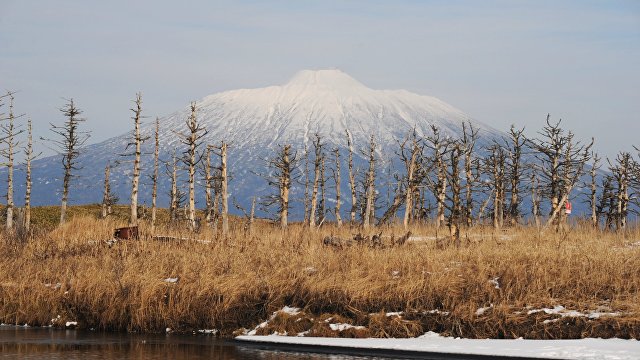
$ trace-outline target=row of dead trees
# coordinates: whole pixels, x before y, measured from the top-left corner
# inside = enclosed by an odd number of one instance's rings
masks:
[[[394,186],[393,195],[381,210],[379,166],[382,161],[376,139],[371,135],[368,147],[359,154],[368,163],[362,171],[354,165],[355,154],[353,136],[348,130],[345,134],[346,159],[351,208],[347,222],[359,222],[364,229],[389,222],[403,209],[401,217],[405,229],[414,221],[427,219],[433,212],[436,228],[447,226],[452,238],[459,242],[459,230],[490,219],[495,228],[522,223],[526,214],[522,206],[529,196],[530,217],[537,227],[562,227],[566,221],[565,204],[571,200],[576,186],[589,190],[583,199],[591,209],[590,220],[593,226],[623,230],[640,186],[640,164],[629,152],[622,152],[613,160],[608,160],[608,172],[600,172],[601,160],[592,150],[593,140],[585,145],[547,116],[545,127],[534,137],[525,137],[524,130],[511,127],[507,137],[492,140],[488,145],[485,137],[481,139],[479,130],[469,122],[463,123],[461,135],[454,139],[433,125],[429,134],[419,134],[415,128],[399,143],[396,158],[404,170],[386,174],[389,186]],[[338,148],[329,149],[320,134],[315,134],[311,149],[306,147],[301,157],[291,144],[283,144],[266,163],[271,171],[262,175],[274,191],[259,202],[266,209],[275,206],[280,227],[286,228],[289,222],[290,194],[294,182],[303,184],[304,222],[311,228],[323,225],[331,212],[338,226],[342,225],[342,203],[341,153]],[[195,188],[200,173],[204,173],[205,203],[205,221],[227,234],[229,230],[227,143],[203,144],[207,131],[198,120],[196,103],[191,103],[184,131],[175,133],[186,149],[179,155],[174,151],[172,158],[163,165],[171,181],[169,210],[172,221],[179,221],[179,209],[185,206],[184,217],[192,229],[197,228]],[[30,119],[27,124],[26,146],[16,140],[24,131],[16,122],[23,116],[14,114],[14,92],[9,92],[0,97],[0,106],[7,105],[7,112],[2,114],[0,141],[5,145],[0,151],[8,170],[7,187],[6,228],[13,228],[14,207],[13,178],[15,155],[21,146],[25,151],[26,185],[23,227],[30,228],[31,163],[38,155],[34,154]],[[79,169],[78,158],[81,148],[89,137],[89,133],[80,129],[82,112],[70,98],[61,110],[65,118],[63,125],[50,124],[55,138],[44,140],[61,155],[63,170],[60,223],[64,223],[69,193],[69,184]],[[142,95],[138,92],[132,106],[133,133],[122,159],[131,160],[133,166],[130,203],[130,224],[138,223],[138,196],[140,184],[142,144],[150,138],[142,135]],[[156,225],[160,153],[160,123],[156,118],[152,186],[151,227]],[[111,165],[106,164],[102,213],[105,218],[118,199],[111,189],[109,177]],[[181,168],[188,172],[188,193],[183,193],[178,185],[178,172]],[[254,197],[250,212],[236,204],[252,224],[257,200]],[[542,213],[542,203],[548,204],[548,212]],[[329,197],[330,181],[333,186],[333,198]],[[329,209],[329,198],[333,203],[333,209]]]
[[[544,126],[535,137],[525,137],[524,130],[511,127],[507,137],[491,140],[490,144],[479,147],[480,131],[470,123],[462,123],[462,135],[458,139],[443,135],[438,127],[432,125],[430,134],[421,136],[414,130],[398,144],[397,157],[404,166],[404,173],[393,174],[396,185],[395,194],[380,218],[375,219],[380,195],[376,188],[376,167],[380,160],[376,154],[377,144],[372,136],[368,148],[362,154],[368,161],[367,170],[362,174],[360,184],[356,184],[356,172],[353,163],[353,142],[350,132],[346,133],[348,175],[351,198],[350,221],[355,222],[357,213],[364,229],[375,223],[379,225],[390,221],[404,208],[401,218],[406,229],[414,221],[427,218],[433,211],[436,228],[447,226],[453,239],[459,241],[459,229],[491,220],[493,227],[513,226],[524,222],[527,214],[522,204],[530,204],[529,219],[539,228],[553,227],[559,229],[565,225],[571,200],[585,201],[591,208],[590,220],[593,226],[620,230],[625,228],[631,202],[637,198],[633,195],[639,190],[640,166],[630,153],[621,152],[615,160],[609,162],[608,172],[600,172],[600,158],[592,151],[593,139],[588,143],[577,141],[572,132],[562,129],[560,121],[553,122],[548,115]],[[312,143],[313,149],[306,149],[299,160],[290,144],[281,146],[278,153],[267,163],[275,170],[268,183],[277,189],[266,204],[277,206],[281,226],[286,228],[290,203],[289,194],[292,183],[301,179],[304,185],[304,222],[311,227],[321,225],[332,210],[338,227],[342,224],[341,207],[340,153],[337,148],[327,152],[320,136],[316,134]],[[326,165],[329,154],[333,154],[334,166],[329,172],[333,177],[335,209],[327,209]],[[302,174],[295,175],[298,160],[304,161]],[[576,186],[591,191],[576,194]],[[546,201],[547,213],[542,213],[542,205]]]

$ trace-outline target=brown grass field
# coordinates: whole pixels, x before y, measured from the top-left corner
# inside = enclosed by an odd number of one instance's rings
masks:
[[[241,219],[234,219],[230,235],[224,239],[208,227],[197,233],[163,225],[155,233],[184,239],[165,242],[151,239],[146,221],[141,222],[141,239],[107,244],[117,226],[126,226],[126,207],[116,208],[116,214],[104,220],[98,218],[98,206],[72,207],[70,222],[56,228],[57,208],[34,208],[35,235],[20,243],[12,234],[2,233],[0,267],[0,323],[65,327],[66,321],[77,321],[79,328],[116,331],[163,332],[167,327],[179,332],[191,332],[200,329],[219,329],[221,336],[232,336],[271,318],[269,324],[258,329],[257,333],[302,333],[312,336],[376,337],[412,337],[431,330],[446,335],[473,338],[554,338],[615,337],[640,339],[640,232],[636,226],[624,233],[600,232],[578,224],[561,233],[525,226],[499,231],[479,226],[462,232],[462,246],[458,248],[436,240],[436,229],[430,225],[412,225],[413,236],[404,246],[386,246],[382,249],[359,245],[338,249],[321,244],[326,235],[349,237],[362,231],[356,227],[328,225],[312,230],[295,223],[285,232],[265,221],[258,221],[250,234],[242,228]],[[371,233],[400,236],[404,234],[401,225],[372,229]],[[330,329],[327,320],[360,326],[340,331]],[[273,313],[285,306],[300,307],[300,314]],[[567,312],[563,314],[535,310],[563,306]],[[167,224],[165,210],[161,211],[160,222]],[[179,278],[174,284],[165,278]],[[395,316],[387,312],[403,312]]]

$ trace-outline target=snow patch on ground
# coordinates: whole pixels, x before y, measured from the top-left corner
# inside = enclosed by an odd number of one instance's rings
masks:
[[[478,316],[479,316],[483,315],[486,311],[492,308],[493,308],[493,304],[489,305],[491,306],[485,307],[484,307],[477,309],[475,314]]]
[[[640,352],[640,340],[605,339],[553,340],[524,340],[464,339],[443,337],[436,333],[428,332],[418,338],[406,339],[358,339],[336,338],[298,337],[268,336],[240,336],[235,339],[242,341],[268,343],[340,347],[355,349],[393,350],[422,352],[427,353],[432,352],[456,354],[521,357],[531,357],[548,359],[603,360],[628,360],[637,359]]]
[[[282,312],[292,316],[298,315],[301,311],[301,309],[300,308],[285,306],[282,309],[274,313],[272,319],[278,312]]]
[[[355,326],[350,324],[342,323],[333,323],[329,325],[332,331],[342,331],[353,328],[356,329],[363,329],[366,327],[362,326]]]
[[[269,319],[269,320],[263,322],[258,325],[252,330],[246,333],[247,335],[251,336],[255,336],[255,335],[259,329],[267,327],[272,320],[279,314],[277,313],[285,313],[291,316],[293,316],[297,315],[301,312],[300,308],[285,306],[283,308],[277,311],[275,311]],[[277,334],[280,335],[287,335],[285,334]]]
[[[527,314],[529,315],[541,312],[548,314],[552,314],[559,315],[562,317],[586,317],[590,319],[597,319],[604,316],[613,317],[619,316],[622,314],[618,312],[604,312],[598,311],[586,312],[582,312],[575,310],[567,310],[563,305],[558,305],[552,308],[533,309],[528,311]],[[545,320],[544,323],[555,322],[557,319],[551,320]]]

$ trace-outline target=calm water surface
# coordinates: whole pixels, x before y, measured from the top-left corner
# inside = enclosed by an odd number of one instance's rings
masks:
[[[84,331],[6,326],[0,326],[0,359],[128,359],[147,360],[170,359],[259,359],[263,360],[280,359],[307,359],[311,360],[322,359],[348,360],[357,359],[385,359],[378,357],[365,357],[341,355],[319,354],[262,349],[229,341],[218,340],[213,337],[202,335],[198,336],[172,335],[147,335],[91,332]]]

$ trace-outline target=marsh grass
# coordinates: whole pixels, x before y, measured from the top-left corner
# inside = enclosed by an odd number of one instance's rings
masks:
[[[38,231],[25,243],[15,243],[9,233],[2,233],[0,271],[0,319],[3,323],[64,326],[65,321],[77,321],[80,328],[158,333],[168,328],[183,332],[216,328],[226,337],[241,328],[252,329],[285,305],[301,307],[307,316],[289,319],[283,315],[264,332],[300,333],[308,330],[310,335],[364,337],[412,337],[428,331],[471,338],[578,338],[586,336],[640,338],[640,234],[636,228],[625,233],[600,232],[579,224],[563,232],[540,232],[533,227],[520,227],[496,232],[489,228],[477,227],[462,233],[463,244],[459,249],[448,245],[431,225],[415,225],[411,230],[414,236],[405,246],[376,249],[358,245],[339,250],[321,245],[324,235],[347,237],[362,231],[356,227],[337,228],[330,224],[314,231],[295,223],[284,232],[265,221],[256,223],[252,232],[246,232],[240,219],[234,219],[229,236],[225,238],[206,226],[198,233],[167,225],[165,212],[156,233],[182,239],[174,241],[153,241],[146,221],[141,222],[141,239],[107,244],[115,228],[127,224],[126,216],[119,213],[106,219],[97,219],[98,207],[73,208],[67,224]],[[344,323],[365,326],[366,330],[330,331],[323,317],[339,316]],[[601,312],[601,317],[566,316],[534,310],[559,306],[585,313]],[[41,224],[54,217],[52,208],[39,208],[34,211]],[[400,237],[404,232],[401,226],[389,226],[371,231]],[[387,316],[386,312],[403,312],[402,316]],[[177,282],[167,282],[167,278],[178,278]]]

